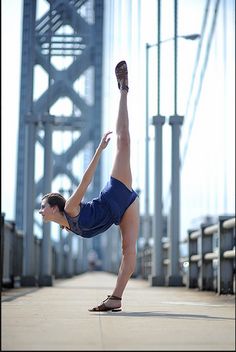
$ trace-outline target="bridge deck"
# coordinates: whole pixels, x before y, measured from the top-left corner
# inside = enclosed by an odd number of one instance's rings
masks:
[[[80,350],[173,350],[235,350],[235,296],[227,295],[218,296],[213,292],[206,292],[195,290],[190,290],[184,287],[177,288],[171,287],[150,287],[147,281],[136,279],[130,279],[123,300],[123,311],[118,313],[88,313],[88,308],[100,303],[111,291],[116,279],[115,275],[102,272],[92,272],[64,280],[56,280],[53,287],[13,289],[2,293],[2,350],[42,350],[55,350],[59,351]]]

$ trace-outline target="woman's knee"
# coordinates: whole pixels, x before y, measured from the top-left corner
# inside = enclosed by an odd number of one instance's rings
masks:
[[[129,148],[130,146],[130,136],[128,132],[124,132],[117,135],[117,143],[118,147],[123,148],[121,147]]]

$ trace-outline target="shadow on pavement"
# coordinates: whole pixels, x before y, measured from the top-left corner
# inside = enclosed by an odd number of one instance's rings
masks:
[[[179,319],[199,319],[220,320],[234,320],[233,318],[217,317],[207,315],[191,314],[168,313],[165,313],[156,311],[136,312],[126,312],[123,311],[119,312],[98,312],[104,316],[114,316],[133,317],[137,318],[138,317],[149,317],[147,318],[154,317],[160,318],[162,317],[166,318]],[[99,313],[93,313],[93,315],[97,315]]]

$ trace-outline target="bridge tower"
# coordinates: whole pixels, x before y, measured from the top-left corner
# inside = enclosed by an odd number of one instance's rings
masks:
[[[52,191],[52,183],[66,175],[70,185],[67,193],[74,189],[78,184],[82,175],[79,164],[76,173],[73,167],[75,159],[82,157],[85,163],[98,145],[101,135],[101,104],[102,80],[103,0],[24,0],[23,17],[20,104],[20,111],[18,145],[17,183],[16,200],[16,226],[24,231],[24,275],[22,285],[34,285],[38,282],[35,276],[34,239],[34,226],[42,195]],[[51,285],[51,231],[50,224],[43,224],[42,228],[43,264],[39,279],[43,285]],[[62,134],[66,132],[76,136],[62,152],[58,153],[54,146],[58,141],[58,132]],[[98,195],[101,185],[101,171],[99,165],[89,192],[88,198]],[[46,73],[47,87],[39,96],[35,96],[36,87],[41,84],[42,76],[35,77],[37,72],[42,72]],[[62,109],[66,99],[71,107],[69,113],[65,114]],[[39,17],[40,6],[46,6],[46,11]],[[55,105],[60,102],[62,108],[55,113]],[[99,238],[94,238],[94,246],[99,248]],[[38,154],[41,149],[42,159],[41,165]],[[37,166],[41,175],[36,178]]]

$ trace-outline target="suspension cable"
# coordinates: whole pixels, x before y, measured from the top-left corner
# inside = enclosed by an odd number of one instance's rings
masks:
[[[199,101],[200,96],[201,94],[202,86],[207,66],[212,40],[214,33],[216,22],[218,11],[220,0],[217,0],[215,5],[214,14],[214,15],[209,35],[206,49],[206,53],[200,75],[200,81],[198,86],[198,90],[195,98],[194,105],[194,110],[192,116],[192,120],[191,120],[189,129],[186,142],[185,143],[183,154],[180,164],[180,165],[182,169],[185,160],[188,148],[189,142],[189,140],[191,136],[196,116],[196,112]]]

